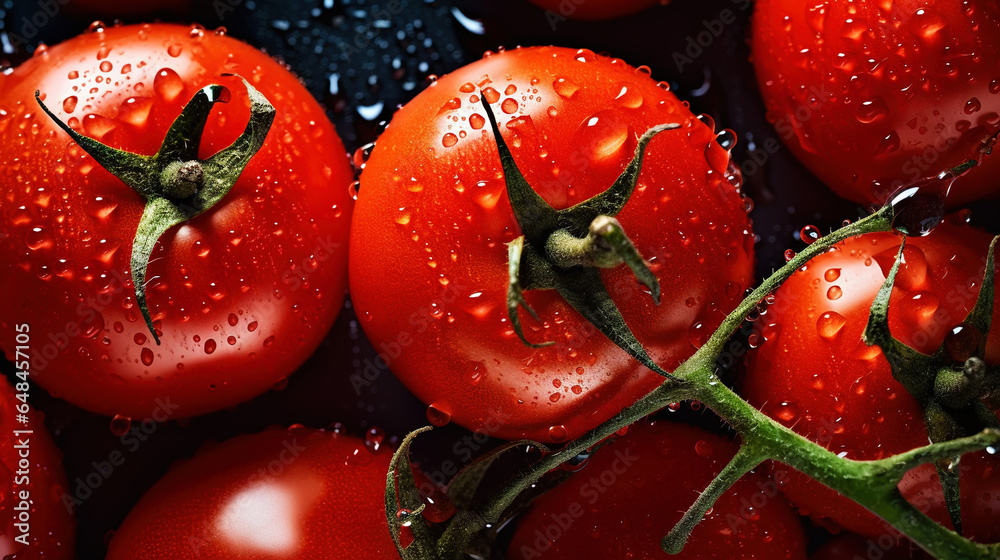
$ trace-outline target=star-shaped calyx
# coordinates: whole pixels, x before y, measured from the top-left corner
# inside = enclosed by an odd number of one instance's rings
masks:
[[[512,326],[522,341],[532,347],[548,346],[554,342],[532,343],[525,338],[518,313],[521,306],[537,321],[539,316],[524,299],[523,290],[554,289],[578,312],[614,343],[651,370],[667,378],[671,375],[656,364],[635,337],[603,284],[599,269],[628,265],[640,283],[647,287],[655,303],[659,305],[660,291],[659,283],[615,217],[630,199],[636,185],[647,146],[657,133],[681,127],[675,123],[659,125],[649,129],[640,137],[633,157],[616,181],[604,192],[563,210],[555,210],[531,187],[518,168],[510,151],[500,133],[494,113],[483,94],[482,103],[488,117],[498,149],[506,184],[506,191],[522,235],[508,244],[508,275],[507,307]]]
[[[991,326],[994,298],[994,251],[998,238],[994,238],[989,249],[984,276],[976,303],[963,322],[951,329],[939,349],[932,355],[923,354],[893,337],[888,324],[889,300],[900,264],[904,259],[905,236],[895,262],[872,304],[868,323],[863,336],[866,344],[879,346],[890,364],[893,376],[921,404],[930,441],[937,443],[975,434],[985,428],[1000,428],[1000,421],[993,411],[1000,396],[1000,367],[987,365],[985,361],[986,345]],[[962,532],[960,504],[958,457],[936,463],[950,517],[957,532]]]
[[[130,265],[136,301],[154,340],[160,344],[148,307],[146,296],[147,266],[153,247],[162,234],[171,228],[203,213],[220,201],[231,189],[251,159],[262,146],[275,117],[275,109],[267,99],[244,79],[240,78],[246,87],[251,104],[249,120],[244,131],[230,146],[203,160],[197,159],[200,141],[209,113],[216,102],[229,102],[231,94],[225,86],[211,84],[198,91],[172,124],[156,154],[147,156],[113,148],[76,132],[52,113],[41,100],[38,91],[34,96],[41,107],[77,144],[103,167],[143,197],[146,202],[133,242]]]

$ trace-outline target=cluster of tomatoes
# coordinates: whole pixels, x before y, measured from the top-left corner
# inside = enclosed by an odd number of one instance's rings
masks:
[[[443,491],[453,475],[501,440],[530,440],[556,447],[591,431],[664,381],[606,333],[616,314],[652,361],[669,371],[691,357],[779,256],[821,236],[819,225],[839,224],[901,189],[974,159],[978,166],[945,184],[948,215],[928,236],[909,239],[891,297],[890,326],[894,337],[923,353],[945,352],[956,364],[982,363],[991,376],[1000,360],[1000,327],[981,333],[963,323],[979,297],[996,217],[1000,156],[983,153],[1000,129],[1000,8],[988,0],[718,0],[693,8],[690,1],[540,0],[490,8],[462,2],[306,2],[289,7],[338,24],[355,17],[353,46],[317,88],[315,68],[295,58],[325,38],[306,21],[283,16],[278,2],[215,2],[215,18],[254,21],[241,41],[225,29],[167,23],[95,24],[73,38],[49,46],[15,33],[22,20],[44,37],[46,27],[109,10],[75,1],[7,22],[6,43],[36,45],[31,56],[0,74],[0,337],[8,382],[0,380],[0,556],[15,558],[397,558],[386,518],[386,477],[397,436],[429,422],[446,433],[416,466],[429,522],[443,525],[456,514]],[[851,238],[809,262],[763,303],[720,361],[725,381],[767,415],[841,456],[863,460],[887,457],[927,443],[924,404],[899,383],[882,351],[861,341],[872,302],[899,253],[902,237],[886,232]],[[561,481],[488,536],[493,556],[511,558],[665,558],[659,540],[734,455],[739,442],[696,404],[679,404],[626,430],[552,477]],[[808,477],[777,463],[748,473],[720,499],[693,532],[682,558],[908,558],[917,553],[891,526]],[[553,265],[552,248],[523,237],[524,205],[509,196],[512,172],[497,145],[502,144],[541,205],[558,210],[584,206],[613,187],[639,153],[642,162],[615,218],[658,286],[642,285],[628,266]],[[1000,541],[1000,461],[991,447],[960,462],[962,535],[979,543]],[[647,32],[669,19],[689,30],[637,62],[613,57],[628,38],[585,39],[600,30]],[[923,465],[901,482],[901,494],[943,525],[953,526],[934,465]],[[127,21],[192,15],[190,2],[116,7]],[[734,52],[747,73],[746,37],[763,104],[739,73],[711,76]],[[435,52],[427,25],[459,25],[457,45]],[[445,64],[447,73],[407,87],[408,72],[432,70],[404,53]],[[485,38],[529,46],[465,56]],[[379,91],[383,71],[401,81],[378,105],[362,101]],[[1000,394],[974,394],[996,426]],[[89,423],[103,429],[101,444],[90,445],[73,426]],[[340,90],[372,67],[367,90]],[[583,318],[592,298],[605,302],[597,322]],[[559,224],[574,238],[589,239],[586,224]],[[673,125],[643,144],[639,137],[662,123]],[[722,84],[746,91],[720,102]],[[377,55],[394,39],[401,56]],[[369,125],[381,112],[393,115],[387,125]],[[298,33],[269,44],[274,30]],[[844,199],[828,193],[798,162]],[[510,299],[519,278],[524,299]]]

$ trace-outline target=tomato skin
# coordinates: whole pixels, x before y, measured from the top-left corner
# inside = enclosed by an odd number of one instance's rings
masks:
[[[752,22],[752,57],[769,119],[800,161],[839,195],[860,203],[882,203],[900,184],[936,174],[972,157],[974,146],[1000,124],[1000,86],[995,72],[1000,62],[1000,47],[994,39],[1000,34],[1000,6],[990,0],[899,0],[890,3],[837,0],[820,4],[803,0],[758,0]],[[947,201],[953,208],[1000,192],[994,179],[1000,168],[1000,157],[986,157],[985,164],[954,185]]]
[[[584,2],[567,2],[563,0],[528,0],[533,4],[554,14],[553,23],[560,21],[559,17],[564,18],[591,21],[596,21],[616,18],[640,12],[657,4],[660,0],[588,0]]]
[[[511,560],[593,558],[626,558],[640,560],[664,558],[660,540],[736,452],[736,446],[724,438],[689,425],[666,422],[643,423],[632,426],[626,436],[596,451],[586,466],[555,489],[535,500],[532,509],[520,520],[506,557]],[[772,558],[777,559],[805,559],[805,539],[799,521],[772,480],[757,472],[743,477],[720,498],[694,531],[677,559],[688,560]]]
[[[238,437],[202,450],[191,459],[174,466],[133,508],[111,542],[107,560],[144,560],[178,558],[204,558],[210,560],[246,558],[289,559],[314,558],[356,558],[364,560],[398,559],[385,516],[384,490],[392,451],[385,446],[371,446],[356,437],[292,426]]]
[[[820,255],[786,281],[776,293],[776,302],[759,321],[757,334],[766,340],[749,355],[743,393],[749,402],[788,427],[839,454],[858,460],[878,459],[928,444],[928,437],[920,405],[892,375],[889,365],[878,347],[867,347],[861,340],[871,304],[899,248],[900,239],[892,234],[870,234],[838,244],[835,251]],[[890,302],[889,326],[894,336],[923,353],[934,353],[952,327],[962,322],[975,303],[991,236],[979,229],[946,221],[926,237],[907,239],[906,264],[901,266]],[[961,482],[964,534],[983,543],[1000,539],[995,508],[1000,492],[1000,460],[984,451],[963,456]],[[803,514],[830,519],[846,529],[871,537],[887,532],[885,524],[861,507],[799,473],[793,473],[782,490]],[[934,466],[926,464],[909,472],[899,486],[905,497],[940,523],[950,525]],[[990,363],[1000,362],[1000,328],[989,334],[986,359]],[[1000,306],[995,303],[993,325],[1000,321]]]
[[[629,326],[657,363],[670,370],[694,351],[692,336],[710,333],[752,281],[752,232],[739,194],[723,176],[730,157],[714,140],[714,132],[695,118],[675,96],[621,61],[559,47],[520,48],[488,56],[440,79],[399,110],[374,149],[363,172],[351,237],[350,290],[363,328],[383,357],[372,368],[388,366],[422,401],[432,406],[431,421],[448,418],[465,427],[500,437],[556,441],[574,438],[629,405],[663,381],[593,329],[554,291],[526,291],[525,297],[544,322],[544,327],[521,312],[527,340],[557,342],[539,350],[523,345],[510,327],[506,308],[507,246],[520,233],[506,195],[497,149],[478,98],[480,88],[491,100],[512,155],[530,184],[555,208],[565,208],[608,189],[632,156],[638,135],[657,123],[678,122],[682,129],[663,132],[651,141],[635,194],[617,217],[660,281],[663,302],[656,307],[626,267],[602,271],[602,278]]]
[[[157,24],[111,28],[79,36],[36,55],[0,80],[0,142],[7,146],[0,157],[0,219],[9,235],[0,240],[0,289],[17,296],[0,302],[0,337],[10,359],[13,324],[27,321],[40,336],[32,364],[38,383],[54,394],[90,411],[148,418],[168,394],[179,407],[174,417],[192,416],[246,401],[292,373],[320,342],[340,309],[346,285],[346,243],[352,202],[346,190],[352,176],[343,146],[317,103],[289,72],[250,45],[196,28]],[[148,268],[147,300],[163,345],[155,344],[135,305],[129,265],[132,240],[144,203],[141,197],[87,156],[38,108],[33,96],[37,88],[59,119],[114,147],[151,155],[157,151],[169,126],[198,89],[217,82],[231,89],[232,102],[215,106],[204,131],[199,157],[205,158],[230,145],[247,125],[249,100],[239,78],[219,76],[226,72],[242,74],[276,106],[277,116],[262,149],[255,155],[228,195],[207,212],[165,233],[154,248]]]
[[[71,512],[62,501],[68,487],[62,463],[62,455],[45,429],[43,416],[32,408],[27,414],[29,422],[22,424],[16,420],[23,402],[18,397],[14,387],[5,379],[0,379],[0,424],[5,430],[3,443],[0,447],[0,474],[4,491],[0,496],[0,513],[4,520],[0,525],[0,556],[43,558],[50,560],[70,560],[74,558],[75,522]],[[21,492],[27,492],[32,505],[28,512],[28,546],[14,540],[25,532],[15,526],[15,520],[24,512],[19,506],[22,501]],[[26,468],[19,464],[25,451],[30,465]],[[14,434],[13,430],[33,430],[31,434]]]
[[[929,558],[923,551],[911,547],[908,540],[898,541],[891,534],[887,533],[876,538],[867,538],[856,534],[844,533],[825,543],[809,556],[809,560],[851,560],[875,558],[882,560],[911,560]]]

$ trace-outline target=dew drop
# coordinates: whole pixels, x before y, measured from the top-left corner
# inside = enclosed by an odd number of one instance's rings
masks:
[[[165,68],[156,74],[153,85],[154,91],[166,101],[170,102],[175,100],[184,90],[184,84],[182,80],[176,72],[169,68]]]
[[[471,127],[476,130],[482,129],[486,123],[486,119],[481,115],[477,113],[473,113],[469,118],[469,122]]]
[[[561,442],[566,440],[568,436],[567,429],[562,425],[553,425],[548,430],[549,437],[556,442]]]
[[[146,347],[141,350],[141,360],[144,365],[149,366],[153,363],[154,359],[153,351],[150,348]]]
[[[64,100],[63,105],[63,111],[68,114],[73,112],[77,105],[79,99],[75,96],[69,96]]]
[[[800,230],[800,239],[808,245],[820,239],[821,235],[820,230],[815,226],[811,225],[807,225]]]
[[[451,420],[451,416],[443,405],[435,404],[431,404],[426,411],[426,417],[431,424],[437,427],[442,427],[448,424]]]
[[[115,414],[110,423],[110,431],[116,436],[122,436],[129,432],[131,425],[131,418],[120,414]]]
[[[825,280],[829,282],[833,282],[840,278],[841,274],[841,268],[829,268],[824,274]]]
[[[706,458],[711,457],[714,453],[714,448],[711,442],[704,440],[699,440],[695,445],[695,451],[698,456]]]
[[[977,98],[973,97],[965,104],[964,108],[964,112],[970,115],[975,113],[981,110],[981,103]]]
[[[574,82],[568,78],[560,77],[553,82],[553,89],[558,95],[567,99],[571,99],[576,94],[580,87]]]
[[[217,348],[217,344],[214,339],[206,339],[204,346],[204,350],[206,354],[212,354]]]
[[[459,139],[454,133],[448,132],[443,136],[442,141],[442,145],[447,148],[453,147],[457,144]]]
[[[957,363],[961,363],[976,355],[983,338],[982,334],[975,326],[968,323],[962,323],[952,328],[945,337],[944,346],[945,351],[950,359]]]
[[[822,314],[817,321],[817,331],[820,336],[827,340],[833,340],[841,331],[846,324],[846,320],[843,316],[836,312],[831,311]]]

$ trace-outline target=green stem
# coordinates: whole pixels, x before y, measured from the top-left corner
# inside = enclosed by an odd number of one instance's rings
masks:
[[[825,252],[833,245],[851,237],[873,232],[881,232],[890,231],[892,227],[892,208],[885,206],[875,213],[837,230],[815,241],[765,280],[731,312],[702,347],[687,361],[695,363],[712,363],[722,352],[727,342],[746,318],[768,294],[774,291],[790,276],[814,257]],[[680,374],[675,371],[675,376],[681,378]]]
[[[475,534],[489,524],[496,523],[518,495],[527,490],[545,474],[609,437],[622,428],[665,407],[668,403],[683,400],[685,391],[684,385],[668,379],[664,383],[645,396],[610,419],[558,451],[548,454],[519,474],[503,488],[475,509],[458,514],[439,540],[438,550],[442,552],[441,558],[461,558]]]

